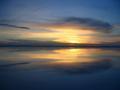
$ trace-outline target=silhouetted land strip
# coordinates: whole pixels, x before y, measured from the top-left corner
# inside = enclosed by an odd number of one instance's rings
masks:
[[[108,43],[104,42],[100,44],[96,44],[84,43],[62,43],[64,42],[60,43],[62,42],[47,41],[42,41],[28,40],[9,40],[7,41],[0,41],[0,47],[49,47],[47,48],[53,47],[58,48],[56,47],[67,48],[73,47],[76,48],[114,48],[118,47],[116,48],[120,47],[120,42],[115,42],[109,43],[111,42]]]
[[[120,48],[120,45],[43,45],[45,46],[37,45],[0,45],[0,47],[36,47],[45,48],[43,47],[48,48]]]

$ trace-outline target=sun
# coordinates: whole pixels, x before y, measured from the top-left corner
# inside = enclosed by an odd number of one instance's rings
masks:
[[[70,44],[80,43],[80,41],[79,37],[74,38],[76,37],[72,38],[74,37],[66,37],[68,38],[65,37],[63,38],[61,38],[54,41],[65,43],[72,43]],[[82,41],[82,40],[81,39],[81,41]]]
[[[67,42],[71,43],[80,43],[78,41],[72,40]]]
[[[54,26],[48,26],[45,28],[49,30],[53,30],[56,32],[51,32],[53,33],[49,32],[41,35],[46,38],[47,37],[54,38],[54,40],[51,40],[59,43],[60,41],[60,43],[64,43],[77,44],[89,42],[90,38],[91,37],[85,35],[88,34],[88,35],[92,33],[90,32],[88,32],[88,31],[81,28],[77,28],[71,25],[72,26],[56,26],[52,25]],[[41,36],[40,34],[39,36]]]
[[[66,41],[69,43],[79,43],[81,42],[77,39],[79,38],[70,38]]]

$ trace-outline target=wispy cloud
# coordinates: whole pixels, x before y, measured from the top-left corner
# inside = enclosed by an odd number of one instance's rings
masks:
[[[98,20],[90,18],[72,17],[66,17],[64,18],[57,18],[52,20],[48,22],[30,22],[16,23],[12,22],[4,23],[6,22],[0,23],[0,26],[3,26],[2,30],[1,28],[0,31],[2,36],[0,37],[4,39],[23,39],[30,40],[47,41],[65,42],[68,43],[88,43],[90,40],[92,44],[93,43],[98,43],[110,41],[108,42],[114,42],[119,41],[119,36],[120,38],[119,31],[119,25],[116,26],[116,25],[113,24],[113,25],[107,22],[100,20]],[[6,28],[3,31],[4,27],[12,27],[13,29]],[[23,43],[25,41],[19,41]],[[116,28],[117,27],[117,30]],[[22,29],[24,30],[21,30]]]
[[[1,68],[5,67],[3,68],[5,68],[9,67],[22,65],[29,64],[29,62],[23,62],[19,63],[14,63],[10,64],[0,65]]]
[[[19,26],[8,24],[4,24],[0,23],[0,26],[10,27],[14,28],[27,29],[31,29],[29,27],[25,27]]]
[[[90,30],[98,32],[108,32],[106,33],[111,32],[112,29],[114,28],[113,25],[110,24],[110,23],[98,20],[90,18],[86,18],[76,17],[65,17],[67,18],[63,18],[56,20],[56,21],[51,23],[51,24],[48,24],[49,28],[50,26],[51,25],[51,27],[64,27],[62,26],[66,27],[64,26],[70,26],[71,28],[71,26],[75,28],[78,28],[78,30],[81,29],[86,30]]]

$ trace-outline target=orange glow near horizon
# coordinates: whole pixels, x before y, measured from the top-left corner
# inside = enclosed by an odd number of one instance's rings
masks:
[[[69,28],[65,27],[67,28],[47,28],[53,30],[56,32],[47,32],[43,33],[33,32],[28,33],[28,36],[23,36],[21,37],[34,38],[55,38],[55,40],[50,40],[53,41],[64,43],[86,43],[90,41],[91,37],[89,36],[84,36],[86,35],[81,36],[80,34],[88,34],[92,33],[92,32],[85,30],[78,30],[74,28]]]
[[[55,32],[58,33],[58,36],[56,40],[54,40],[58,42],[69,43],[85,43],[89,42],[90,36],[80,36],[80,34],[92,34],[93,32],[94,31],[86,30],[82,29],[77,27],[78,26],[74,26],[70,25],[72,26],[48,26],[47,29],[53,30],[57,31]]]

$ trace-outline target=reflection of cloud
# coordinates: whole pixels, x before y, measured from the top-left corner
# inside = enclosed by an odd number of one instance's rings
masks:
[[[102,59],[99,61],[90,62],[80,63],[79,62],[76,64],[75,64],[71,65],[73,64],[69,65],[60,64],[58,63],[59,64],[54,64],[51,66],[49,67],[53,67],[52,68],[57,70],[57,72],[61,72],[67,74],[73,75],[74,74],[84,74],[97,72],[106,70],[110,68],[111,66],[111,60],[109,59]]]
[[[0,65],[0,68],[5,67],[17,66],[20,65],[29,64],[29,62],[23,62],[19,63],[14,63],[10,64]]]
[[[120,53],[119,52],[111,50],[97,49],[70,49],[46,48],[25,48],[18,47],[16,48],[4,48],[0,49],[1,59],[1,63],[3,63],[3,65],[0,65],[0,68],[3,69],[9,69],[9,67],[13,67],[14,65],[17,69],[17,66],[21,66],[22,64],[22,68],[25,70],[26,69],[40,69],[45,70],[49,69],[53,72],[57,72],[65,74],[73,75],[82,74],[94,73],[107,70],[110,69],[113,64],[112,59],[108,57],[115,56],[116,56],[116,53]],[[96,56],[94,58],[94,55],[98,55]],[[13,63],[8,63],[12,61]],[[110,55],[107,55],[108,54]],[[5,63],[7,64],[4,64]]]
[[[8,24],[0,24],[0,26],[10,27],[14,28],[27,29],[31,29],[28,27],[23,27],[14,25]]]

